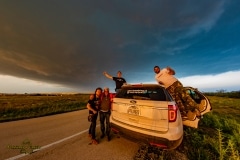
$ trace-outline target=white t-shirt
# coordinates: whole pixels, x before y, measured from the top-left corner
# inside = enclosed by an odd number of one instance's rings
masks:
[[[173,84],[173,83],[177,81],[177,79],[172,75],[171,75],[167,72],[169,72],[169,70],[165,68],[163,69],[162,69],[159,73],[155,75],[155,78],[157,82],[164,85],[165,87],[166,88],[167,88]]]

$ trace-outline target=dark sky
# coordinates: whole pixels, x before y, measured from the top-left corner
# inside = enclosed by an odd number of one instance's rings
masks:
[[[108,86],[113,89],[115,84],[103,76],[102,72],[106,71],[114,77],[119,69],[123,72],[123,76],[129,83],[154,82],[153,66],[158,65],[162,68],[168,66],[175,68],[177,79],[192,76],[198,76],[213,75],[240,70],[240,17],[240,0],[200,0],[157,0],[120,0],[103,0],[99,1],[79,0],[8,0],[0,2],[0,74],[53,84],[59,84],[64,86],[76,88],[80,91],[87,91],[92,90],[99,86]]]

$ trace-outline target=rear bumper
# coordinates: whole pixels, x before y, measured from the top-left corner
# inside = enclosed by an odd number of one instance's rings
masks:
[[[165,138],[153,136],[141,133],[124,128],[116,124],[112,123],[111,124],[111,128],[113,132],[118,133],[128,138],[129,138],[134,141],[147,143],[148,144],[159,147],[159,148],[168,149],[174,149],[178,147],[181,144],[183,137],[182,135],[179,139],[172,141],[171,141]]]

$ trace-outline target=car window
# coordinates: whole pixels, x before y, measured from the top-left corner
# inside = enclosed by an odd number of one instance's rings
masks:
[[[148,87],[142,88],[144,87],[139,88],[133,87],[124,87],[126,88],[122,88],[116,95],[116,98],[136,99],[143,100],[149,100],[162,101],[166,101],[166,96],[164,90],[162,88],[152,87]]]
[[[195,101],[200,99],[199,95],[193,90],[189,89],[187,89],[187,92]]]

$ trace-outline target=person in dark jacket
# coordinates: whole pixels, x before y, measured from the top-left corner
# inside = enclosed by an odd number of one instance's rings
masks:
[[[100,87],[95,90],[95,94],[91,95],[90,94],[90,98],[87,104],[87,107],[89,111],[89,115],[90,114],[94,115],[92,117],[91,124],[89,128],[89,137],[91,138],[92,142],[92,144],[98,144],[98,141],[96,139],[96,134],[95,136],[96,128],[96,123],[98,115],[98,111],[100,104],[102,91],[102,87],[101,89]]]

